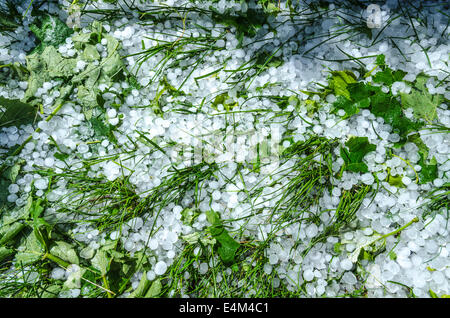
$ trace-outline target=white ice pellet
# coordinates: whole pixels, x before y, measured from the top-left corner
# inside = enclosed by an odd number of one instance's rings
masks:
[[[353,268],[353,264],[349,259],[345,259],[340,262],[340,264],[341,268],[346,271],[351,270]]]
[[[63,279],[65,275],[66,271],[63,269],[59,267],[52,269],[51,275],[50,273],[51,278],[59,280]]]
[[[209,267],[207,263],[201,263],[199,267],[199,273],[202,274],[206,274],[206,271],[207,273]]]
[[[16,201],[18,198],[17,194],[13,193],[7,196],[7,201],[11,203],[16,202]]]
[[[107,114],[109,118],[113,118],[116,117],[117,113],[116,109],[112,108],[110,109],[108,109]]]
[[[37,189],[41,190],[45,190],[47,188],[48,184],[48,180],[43,178],[37,178],[39,179],[35,180],[34,185]]]
[[[374,181],[374,178],[372,174],[370,173],[366,173],[361,176],[361,180],[364,184],[368,185],[372,185]]]
[[[167,264],[164,261],[160,261],[156,263],[154,267],[154,271],[156,275],[162,275],[166,272],[167,268]]]
[[[156,275],[154,271],[152,270],[151,270],[147,272],[147,278],[149,281],[153,281],[156,277]]]
[[[79,144],[77,147],[78,152],[81,154],[87,153],[89,150],[89,146],[85,144]]]
[[[119,118],[115,117],[113,118],[111,118],[108,120],[111,125],[116,126],[119,122]]]
[[[18,192],[20,188],[19,187],[17,184],[10,184],[8,188],[9,193],[14,194]]]
[[[151,250],[155,250],[157,249],[159,244],[158,245],[158,240],[154,239],[150,239],[149,244],[150,245],[148,245]]]
[[[48,157],[46,158],[45,158],[44,162],[45,166],[50,167],[52,167],[53,166],[55,161],[53,157]]]
[[[82,60],[78,60],[76,64],[76,68],[80,71],[85,69],[84,68],[88,65],[87,64],[86,62]]]
[[[314,274],[312,270],[310,269],[308,269],[303,272],[303,279],[304,277],[305,281],[309,281],[308,282],[313,280],[314,278]]]
[[[356,284],[357,280],[355,275],[354,274],[350,272],[347,272],[343,275],[342,280],[343,282],[347,284],[353,285]]]

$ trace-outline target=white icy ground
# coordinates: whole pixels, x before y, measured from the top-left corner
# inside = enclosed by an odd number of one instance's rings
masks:
[[[365,157],[370,174],[344,173],[341,179],[333,179],[332,194],[324,193],[316,209],[333,211],[338,205],[341,192],[360,182],[377,188],[372,172],[384,181],[389,167],[392,174],[404,175],[403,182],[408,187],[396,189],[385,182],[373,201],[367,196],[357,214],[353,227],[338,237],[329,237],[327,243],[315,245],[303,259],[300,254],[332,218],[333,212],[322,212],[320,227],[305,221],[290,224],[277,233],[267,250],[268,263],[263,269],[268,273],[276,269],[279,278],[274,284],[284,283],[292,290],[304,282],[307,296],[334,296],[366,286],[369,296],[386,297],[406,297],[408,290],[392,281],[412,287],[416,296],[427,297],[429,288],[439,295],[450,294],[449,232],[445,213],[422,219],[402,232],[399,240],[391,235],[386,241],[386,251],[377,256],[373,262],[363,261],[364,275],[349,258],[349,253],[369,239],[374,231],[384,235],[422,215],[423,194],[448,181],[449,161],[449,135],[443,133],[435,134],[419,133],[438,163],[438,177],[433,184],[416,185],[414,171],[398,158],[387,160],[386,149],[399,139],[389,126],[366,110],[344,121],[329,112],[335,96],[329,95],[323,107],[312,118],[288,105],[284,115],[274,117],[281,111],[277,105],[261,95],[257,88],[271,82],[263,91],[265,95],[290,96],[294,92],[313,88],[312,82],[325,84],[329,69],[338,70],[351,68],[355,63],[324,61],[345,59],[344,51],[356,57],[384,54],[389,67],[407,72],[406,79],[412,81],[420,71],[443,80],[449,72],[449,47],[445,16],[432,7],[421,12],[428,17],[428,28],[415,24],[421,43],[413,43],[415,37],[408,18],[401,15],[387,26],[374,44],[364,35],[348,38],[347,31],[320,44],[338,29],[346,10],[330,5],[331,10],[311,25],[305,26],[290,20],[288,15],[280,14],[270,22],[278,33],[269,32],[267,25],[253,38],[243,37],[243,47],[239,49],[235,32],[224,32],[224,26],[216,23],[205,14],[189,13],[185,31],[179,21],[141,25],[135,16],[103,24],[108,33],[122,42],[121,56],[141,52],[143,42],[147,48],[157,44],[156,40],[172,42],[181,37],[213,37],[210,45],[219,48],[203,56],[186,57],[178,66],[162,72],[171,85],[184,91],[187,96],[162,95],[163,117],[155,115],[151,108],[137,108],[133,106],[149,105],[161,89],[157,81],[147,86],[164,57],[161,53],[154,55],[141,64],[136,76],[143,89],[133,90],[117,111],[110,105],[118,100],[110,93],[103,94],[109,122],[117,127],[115,134],[119,147],[106,140],[95,140],[74,95],[51,121],[37,124],[43,131],[34,133],[36,127],[6,128],[0,129],[0,147],[10,147],[20,144],[32,133],[34,138],[17,156],[26,162],[16,183],[10,186],[9,200],[23,206],[34,184],[37,196],[43,196],[49,181],[35,172],[36,167],[47,167],[60,174],[65,168],[78,172],[88,170],[88,176],[114,180],[128,174],[136,192],[143,197],[166,177],[172,164],[181,169],[193,165],[190,160],[178,161],[140,142],[138,131],[153,139],[169,154],[178,150],[198,147],[202,141],[208,143],[202,150],[215,155],[215,162],[221,167],[216,177],[203,182],[199,197],[199,209],[204,212],[212,208],[221,214],[222,219],[240,219],[256,208],[264,208],[262,215],[253,215],[245,221],[245,236],[261,240],[273,230],[266,218],[276,201],[271,193],[283,184],[268,185],[273,181],[267,178],[293,163],[265,165],[258,174],[240,167],[241,176],[235,172],[239,164],[254,160],[254,148],[270,134],[272,142],[288,146],[282,135],[292,129],[294,141],[307,140],[312,134],[344,141],[350,136],[366,136],[378,149]],[[122,240],[124,249],[132,254],[148,246],[146,252],[155,268],[147,274],[150,279],[164,274],[185,243],[180,237],[208,226],[204,213],[189,227],[181,222],[181,210],[192,205],[195,193],[189,190],[179,205],[168,203],[157,216],[146,214],[132,220],[120,232],[101,233],[87,222],[80,222],[68,227],[75,239],[96,250],[109,238]],[[285,41],[285,46],[274,54],[285,62],[234,86],[227,71],[237,69],[259,51],[273,52]],[[0,34],[0,65],[14,62],[25,63],[25,56],[34,43],[26,24],[15,32],[20,41],[11,43],[10,37]],[[89,217],[58,214],[58,206],[75,201],[65,179],[61,177],[46,197],[56,205],[46,210],[47,215],[55,215],[60,221]],[[0,97],[23,98],[27,83],[12,80],[7,87],[0,87]],[[215,96],[225,91],[235,104],[234,115],[210,106]],[[419,159],[416,145],[408,143],[393,153],[416,164]],[[40,92],[45,108],[50,109],[56,97],[51,89],[55,83],[46,83]],[[381,7],[384,23],[398,14],[395,0]],[[170,6],[185,5],[208,9],[210,2],[159,1]],[[449,127],[450,112],[445,105],[438,112],[436,123]],[[65,163],[53,156],[57,150],[49,145],[50,135],[68,156]],[[220,1],[215,5],[217,9],[233,8],[238,11],[247,9],[231,1]],[[429,92],[449,95],[446,84],[435,88],[437,81],[429,81]],[[258,199],[247,200],[246,191],[256,186],[265,188]],[[135,72],[139,55],[125,58],[128,70]],[[336,148],[333,170],[338,172],[343,163]],[[374,57],[361,59],[369,72],[375,65]],[[87,167],[81,161],[98,157],[107,158]],[[336,242],[343,243],[341,255],[334,255],[332,251]],[[55,269],[52,277],[63,280],[68,274]],[[57,12],[64,21],[67,14],[50,5],[49,12]],[[155,224],[161,229],[148,241],[149,232]],[[73,46],[69,39],[59,52],[69,52]],[[211,264],[198,264],[200,273],[206,273]],[[119,92],[127,87],[125,83],[116,83],[113,88]],[[391,88],[396,91],[408,90],[401,82]],[[230,224],[235,230],[244,225],[244,221],[235,221]],[[387,254],[392,248],[398,257],[393,261]],[[420,46],[428,50],[431,68]],[[222,67],[215,75],[195,80]],[[179,107],[191,110],[193,114],[178,112]],[[365,283],[357,280],[356,273],[368,279]],[[236,96],[246,88],[247,99]],[[185,50],[198,48],[200,44],[186,45]],[[302,8],[298,20],[309,12]],[[98,2],[103,9],[115,6]],[[133,282],[135,288],[140,277],[138,272]],[[233,140],[232,131],[242,133]],[[212,146],[224,142],[225,149]],[[293,113],[295,120],[286,120]],[[302,243],[292,248],[299,239]],[[138,144],[136,148],[129,138]]]

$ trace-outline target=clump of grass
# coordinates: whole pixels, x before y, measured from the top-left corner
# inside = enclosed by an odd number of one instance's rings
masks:
[[[198,297],[214,297],[218,298],[229,297],[297,297],[303,293],[301,289],[292,291],[288,289],[284,283],[280,283],[276,270],[268,274],[262,269],[267,262],[267,260],[264,255],[264,245],[247,242],[241,242],[241,247],[236,256],[237,261],[232,266],[227,266],[216,257],[210,245],[188,245],[181,253],[176,263],[173,264],[166,280],[164,294],[170,296],[179,297],[184,295],[188,295]],[[198,268],[200,263],[209,263],[209,270],[205,273],[200,273]],[[193,252],[197,250],[202,252],[196,254]]]
[[[0,3],[0,32],[9,32],[13,31],[18,27],[20,26],[21,15],[20,14],[17,10],[16,6],[12,0],[7,0],[4,2]]]
[[[421,217],[431,216],[432,217],[439,213],[443,213],[447,221],[446,227],[448,226],[448,222],[450,218],[449,211],[450,183],[448,182],[440,186],[435,188],[429,192],[427,194],[424,198],[427,202],[421,206],[424,208],[424,212]]]

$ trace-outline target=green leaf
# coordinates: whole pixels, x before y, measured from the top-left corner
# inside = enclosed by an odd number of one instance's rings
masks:
[[[416,77],[416,81],[414,86],[409,94],[402,93],[400,94],[403,108],[412,108],[414,115],[417,119],[422,119],[426,121],[426,122],[430,122],[436,118],[436,109],[443,101],[443,96],[438,94],[436,95],[431,95],[426,87],[426,83],[429,77],[424,75],[420,75]]]
[[[362,252],[367,252],[370,246],[376,242],[379,241],[382,236],[378,233],[374,233],[368,240],[363,243],[358,243],[354,251],[350,253],[349,258],[352,263],[356,263],[360,257],[361,253],[364,255]]]
[[[142,276],[138,286],[137,287],[128,297],[129,298],[138,298],[143,297],[146,293],[149,287],[150,287],[151,281],[148,280],[146,271],[144,272]]]
[[[60,258],[65,261],[66,261],[71,264],[79,264],[79,259],[76,253],[74,248],[69,244],[65,242],[61,241],[56,241],[54,246],[50,249],[50,253],[55,256]]]
[[[181,221],[186,225],[187,225],[191,226],[196,219],[200,214],[200,211],[196,209],[186,208],[181,212]],[[207,214],[208,216],[208,211]]]
[[[20,222],[15,222],[10,224],[2,226],[0,229],[0,246],[2,246],[6,244],[12,240],[15,237],[25,228],[25,224],[24,224]]]
[[[330,83],[330,87],[337,87],[341,92],[341,94],[333,104],[333,112],[335,113],[342,108],[345,112],[344,119],[358,113],[363,108],[369,109],[375,116],[383,118],[386,123],[392,126],[393,132],[399,134],[400,138],[400,144],[405,142],[408,134],[411,132],[416,131],[423,126],[423,123],[413,121],[404,116],[401,105],[391,93],[384,93],[380,87],[373,86],[362,82],[354,82],[342,78],[342,76],[335,80],[336,83]],[[385,68],[382,72],[378,72],[374,77],[376,82],[386,82],[391,85],[394,81],[400,81],[405,75],[403,71],[395,71]],[[380,57],[378,63],[384,63],[384,58]],[[342,93],[343,89],[347,91]],[[354,168],[359,170],[359,167]]]
[[[65,58],[59,53],[55,47],[51,46],[47,46],[42,53],[37,53],[30,54],[26,57],[27,63],[27,68],[30,74],[28,81],[28,87],[25,94],[24,100],[30,100],[34,98],[37,91],[42,86],[44,82],[47,82],[53,79],[64,79],[65,83],[60,90],[60,98],[66,98],[68,94],[72,91],[73,85],[69,83],[68,79],[74,75],[77,59],[73,58]]]
[[[28,79],[28,85],[27,89],[25,93],[24,100],[28,100],[34,97],[38,89],[42,86],[44,82],[50,79],[46,70],[46,66],[39,53],[36,53],[31,54],[27,55],[26,59],[27,63],[27,70],[29,71],[30,75]]]
[[[76,44],[74,45],[78,44],[78,46],[75,47],[78,49],[82,47],[79,44],[86,44],[90,42],[91,40],[91,33],[80,33],[78,34],[74,34],[76,35],[72,36],[72,41]]]
[[[64,161],[69,157],[69,154],[57,152],[57,153],[54,154],[54,157],[59,160]]]
[[[390,259],[395,261],[397,258],[397,256],[395,252],[391,251],[388,255]]]
[[[221,222],[220,217],[218,213],[212,210],[208,210],[207,212],[206,210],[206,217],[208,222],[212,225],[221,225]]]
[[[219,244],[218,251],[220,257],[225,264],[229,264],[234,262],[235,260],[235,255],[237,251],[240,246],[240,244],[233,239],[228,233],[225,229],[219,236],[215,236],[215,238]]]
[[[91,110],[97,106],[98,106],[97,99],[97,93],[95,88],[90,87],[86,87],[83,85],[79,85],[78,87],[78,91],[77,96],[81,103],[83,107],[83,110],[86,116],[86,111]],[[85,118],[89,120],[92,118]]]
[[[20,207],[11,208],[7,208],[3,211],[2,212],[0,208],[0,214],[3,214],[2,217],[0,224],[3,226],[6,226],[15,223],[21,223],[18,221],[27,219],[29,215],[32,202],[32,197],[30,194],[27,199],[27,203],[24,206]]]
[[[112,77],[120,72],[124,66],[121,58],[118,52],[114,52],[111,56],[107,57],[102,64],[102,70],[104,71],[107,76]]]
[[[378,94],[385,94],[381,91],[381,87],[372,86],[363,82],[356,82],[358,83],[353,83],[349,84],[347,88],[350,94],[352,100],[356,102],[366,99]]]
[[[433,292],[430,288],[429,293],[431,297],[432,298],[439,298],[435,292]]]
[[[36,20],[37,23],[30,25],[30,29],[40,41],[41,43],[37,50],[40,51],[43,47],[51,45],[56,47],[65,42],[65,39],[70,36],[74,32],[67,25],[56,17],[49,15],[45,15],[41,18]]]
[[[418,165],[420,165],[422,169],[418,172],[419,178],[419,184],[423,184],[434,180],[438,177],[437,162],[434,156],[427,165],[426,161],[425,163],[425,158],[423,154],[419,151],[420,160],[418,161]]]
[[[101,249],[99,249],[96,254],[92,259],[91,262],[93,267],[100,271],[102,276],[107,274],[109,266],[109,259],[106,253],[106,252]]]
[[[100,118],[102,117],[91,117],[89,120],[90,123],[94,132],[97,137],[107,137],[110,141],[115,143],[116,142],[116,138],[113,133],[114,127],[108,123],[106,123]]]
[[[200,238],[200,233],[198,232],[194,232],[183,236],[180,237],[189,244],[194,244],[198,242]]]
[[[88,62],[92,62],[96,60],[100,60],[100,55],[98,52],[97,48],[93,45],[88,44],[88,45],[85,46],[83,53],[83,60],[87,61]]]
[[[367,153],[371,152],[376,150],[376,146],[368,142],[368,137],[351,137],[345,144],[348,148],[349,149],[351,162],[360,162]]]
[[[392,94],[386,94],[381,92],[376,94],[371,97],[371,111],[375,116],[382,117],[386,123],[391,125],[393,129],[393,132],[397,133],[401,137],[401,141],[406,141],[406,137],[409,132],[416,131],[424,125],[418,122],[414,122],[409,119],[405,117],[402,111],[400,103],[396,100]]]
[[[6,247],[0,247],[0,263],[6,259],[11,256],[15,253],[14,250]]]
[[[383,83],[389,86],[394,82],[393,79],[393,75],[391,69],[388,68],[383,71],[379,72],[372,76],[373,81],[376,83]]]
[[[9,180],[0,177],[0,213],[2,208],[12,205],[8,202],[7,198],[10,193],[9,192],[8,188],[11,183]]]
[[[34,231],[27,236],[25,243],[24,250],[17,252],[15,258],[18,265],[27,265],[35,262],[41,259],[44,254],[44,250],[41,244],[36,236]]]
[[[10,193],[9,192],[8,188],[11,184],[15,182],[21,168],[21,165],[25,162],[22,160],[18,160],[14,165],[7,168],[0,176],[0,214],[1,216],[2,209],[15,205],[8,202],[7,198]],[[5,218],[3,218],[3,223],[5,223]],[[12,211],[9,208],[8,211]]]
[[[94,255],[96,251],[91,247],[89,246],[87,246],[81,250],[80,253],[80,257],[86,259],[91,259]]]
[[[86,271],[86,269],[78,267],[77,265],[70,265],[68,269],[76,267],[77,270],[71,270],[69,275],[67,279],[64,283],[63,286],[66,288],[71,289],[80,288],[81,286],[81,279],[84,274]]]
[[[371,103],[371,96],[379,91],[379,88],[370,86],[363,83],[351,83],[346,87],[349,93],[350,99],[343,96],[338,96],[336,101],[333,104],[334,109],[333,112],[336,113],[338,109],[343,109],[346,114],[342,117],[345,119],[359,113],[360,109],[365,108],[369,108]]]
[[[426,145],[422,140],[419,133],[413,133],[415,134],[410,134],[408,137],[408,141],[414,143],[419,149],[419,153],[421,153],[422,154],[424,158],[428,158],[429,149]]]
[[[383,54],[381,54],[377,56],[376,59],[376,65],[380,66],[384,66],[386,65],[385,60],[385,55]]]
[[[97,65],[92,64],[88,64],[88,65],[85,70],[73,76],[72,81],[74,84],[83,85],[83,82],[89,78],[89,83],[91,84],[96,83],[100,75],[101,69],[101,67]]]
[[[394,82],[399,81],[407,74],[401,70],[397,70],[393,72],[390,68],[387,67],[385,60],[385,55],[381,54],[377,56],[376,63],[381,69],[382,71],[378,72],[372,77],[374,82],[379,83],[383,83],[386,85],[391,86]]]
[[[223,225],[219,215],[217,212],[211,210],[206,212],[208,222],[212,224],[209,228],[210,233],[216,241],[218,245],[217,250],[220,257],[225,264],[229,264],[233,263],[235,259],[235,255],[240,245],[240,244],[233,239]]]
[[[337,96],[344,96],[345,98],[350,100],[350,93],[347,89],[347,86],[352,83],[356,83],[356,77],[352,72],[348,71],[335,71],[330,73],[333,75],[330,81],[330,88],[335,92],[333,93]]]
[[[116,54],[118,49],[119,50],[121,46],[120,47],[120,43],[115,37],[105,34],[104,38],[106,39],[107,43],[107,51],[108,57],[112,56],[115,52]]]
[[[391,186],[395,186],[399,188],[403,188],[407,187],[403,184],[402,180],[403,176],[402,175],[392,176],[390,173],[390,169],[388,169],[388,175],[386,179],[386,180]]]
[[[30,214],[33,219],[34,220],[35,220],[39,219],[41,215],[44,210],[44,207],[41,205],[43,201],[42,199],[38,199],[34,201],[33,201],[31,206],[30,209]]]
[[[145,295],[145,298],[156,298],[160,295],[162,288],[162,284],[159,278],[153,282],[148,291]]]
[[[43,217],[41,217],[42,213],[44,210],[43,203],[43,199],[39,199],[32,202],[30,209],[30,214],[33,220],[33,230],[37,239],[45,250],[47,251],[49,247],[50,234],[52,229],[51,225],[45,221]]]
[[[43,50],[41,57],[45,64],[48,72],[48,75],[52,78],[67,78],[73,76],[75,73],[76,63],[76,59],[72,58],[65,58],[60,54],[56,48],[52,46],[48,46]]]
[[[3,175],[13,183],[15,182],[20,170],[23,163],[24,165],[25,161],[21,160],[19,161],[18,161],[12,166],[7,169],[3,174]]]
[[[368,142],[368,137],[352,137],[345,143],[346,149],[341,146],[340,154],[344,161],[345,165],[345,170],[349,170],[355,172],[368,172],[368,167],[363,161],[364,156],[368,153],[372,151],[376,150],[376,146]]]
[[[61,290],[61,286],[56,284],[54,285],[47,286],[44,292],[42,293],[40,297],[43,298],[57,298],[59,293]]]
[[[36,108],[26,103],[24,103],[18,100],[12,100],[0,97],[0,127],[5,127],[14,126],[19,127],[20,125],[24,125],[33,123],[36,118],[36,114],[37,110]]]
[[[337,255],[341,254],[342,250],[342,244],[339,242],[338,242],[334,244],[333,249],[334,253],[339,254]]]

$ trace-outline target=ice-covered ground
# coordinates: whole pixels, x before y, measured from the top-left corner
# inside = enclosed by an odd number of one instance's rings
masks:
[[[95,109],[88,115],[84,105],[89,97],[80,93],[80,86],[75,86],[68,100],[51,120],[27,126],[0,128],[0,144],[4,153],[33,136],[13,160],[25,160],[19,176],[8,188],[8,201],[20,207],[26,205],[29,195],[47,198],[46,218],[57,223],[79,243],[79,256],[89,260],[100,247],[117,239],[125,251],[133,255],[144,249],[152,268],[146,274],[149,280],[165,275],[187,243],[184,238],[209,226],[205,212],[212,209],[229,222],[229,232],[242,239],[263,241],[273,234],[265,250],[267,261],[263,270],[268,275],[276,271],[275,287],[282,284],[292,291],[301,287],[309,297],[336,296],[365,287],[368,297],[407,297],[410,286],[417,297],[428,297],[430,289],[438,295],[450,294],[450,269],[448,217],[444,209],[427,216],[424,206],[427,193],[449,182],[449,134],[419,130],[420,137],[428,149],[428,159],[435,158],[437,165],[437,179],[420,185],[415,178],[420,169],[418,147],[410,141],[395,149],[399,135],[367,109],[345,120],[331,110],[336,97],[330,92],[324,100],[306,93],[327,85],[330,70],[357,70],[356,57],[368,73],[376,66],[376,55],[384,54],[388,67],[406,72],[404,79],[412,83],[421,72],[430,76],[427,87],[430,94],[443,94],[448,101],[449,44],[448,39],[448,5],[435,2],[422,6],[420,12],[398,5],[397,1],[387,1],[380,10],[382,28],[369,29],[373,37],[352,31],[355,10],[331,3],[317,18],[303,3],[293,15],[281,0],[281,13],[274,15],[251,37],[245,33],[241,39],[235,28],[220,23],[207,11],[211,4],[220,12],[230,9],[240,14],[256,8],[253,0],[246,4],[230,1],[158,1],[173,9],[165,21],[143,23],[135,12],[115,20],[102,21],[103,32],[110,35],[95,46],[98,54],[89,61],[79,45],[83,40],[82,35],[92,33],[91,22],[101,15],[83,14],[80,29],[56,49],[63,58],[76,59],[75,69],[69,72],[72,79],[81,74],[92,64],[107,65],[116,51],[123,57],[126,68],[141,86],[132,87],[128,81],[111,77],[94,83],[103,103],[105,121],[114,136],[100,136],[87,118],[98,115]],[[179,170],[201,166],[204,172],[212,167],[204,162],[217,164],[217,171],[200,181],[198,192],[192,186],[179,197],[127,221],[120,229],[97,229],[95,223],[108,200],[88,207],[83,199],[96,189],[77,182],[76,175],[112,182],[126,177],[136,194],[143,200],[163,186],[175,168]],[[285,188],[295,177],[295,159],[285,160],[278,155],[295,142],[309,140],[313,135],[339,141],[330,150],[333,174],[328,189],[306,209],[305,215],[318,217],[318,223],[305,216],[283,221],[275,208]],[[30,15],[13,34],[0,34],[0,64],[31,62],[28,55],[37,42],[28,29],[34,18]],[[367,186],[376,196],[366,195],[356,213],[355,220],[340,232],[311,247],[310,243],[334,221],[345,194],[359,186]],[[377,149],[363,157],[369,172],[363,173],[344,171],[339,178],[335,177],[344,165],[339,149],[352,136],[366,137]],[[55,76],[37,86],[33,96],[42,103],[42,120],[53,114],[64,83]],[[352,255],[378,234],[385,235],[412,221],[419,217],[398,235],[385,236],[385,249],[372,260],[356,260]],[[26,99],[30,81],[13,79],[0,88],[0,96],[11,99]],[[313,113],[292,103],[283,108],[270,96],[285,97],[295,95],[300,100],[318,101],[323,106]],[[449,127],[450,112],[444,102],[438,108],[433,124]],[[264,53],[274,58],[267,68],[245,70],[257,56]],[[257,171],[250,164],[257,159],[257,146],[265,143],[271,151]],[[189,207],[202,212],[190,225],[185,222],[183,213]],[[43,8],[67,22],[68,11],[44,4]],[[400,80],[391,86],[394,96],[412,89]],[[64,280],[71,274],[56,266],[51,277]],[[389,176],[401,176],[402,188],[384,181]],[[210,262],[196,265],[200,273],[206,274],[214,264]],[[104,9],[115,9],[118,5],[99,2],[94,5]],[[133,288],[137,286],[143,272],[137,272],[132,280]],[[149,5],[138,5],[143,11],[158,5],[157,1]],[[363,7],[359,12],[363,21],[369,15]],[[167,195],[177,196],[176,189],[169,189]],[[28,4],[24,2],[18,11],[25,12]],[[76,296],[81,292],[75,288],[68,295]],[[68,8],[70,3],[60,0],[59,5]],[[412,118],[412,112],[405,110],[406,117]],[[150,202],[151,207],[157,207],[159,202]],[[426,25],[418,21],[426,16]]]

